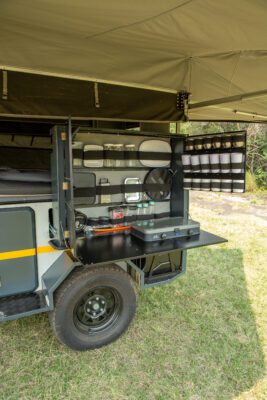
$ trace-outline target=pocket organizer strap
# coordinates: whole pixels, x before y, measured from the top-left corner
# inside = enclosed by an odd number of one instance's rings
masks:
[[[134,160],[138,159],[147,160],[158,160],[171,161],[171,153],[155,152],[150,152],[128,151],[105,150],[89,150],[84,152],[84,159],[87,160],[110,159],[115,159],[121,160],[125,159],[129,160],[133,159]],[[73,149],[73,155],[75,150],[80,151],[80,149]]]
[[[171,161],[171,153],[161,152],[144,152],[142,151],[137,153],[139,153],[139,159],[144,160],[156,160]]]
[[[220,189],[221,185],[221,182],[219,182],[215,181],[217,182],[211,181],[211,187],[214,189]]]
[[[210,168],[210,164],[208,163],[204,163],[206,164],[201,164],[201,169],[209,169]]]
[[[74,197],[91,197],[97,195],[114,194],[127,193],[144,192],[148,191],[149,192],[156,192],[165,191],[165,192],[170,190],[170,184],[130,184],[128,185],[119,185],[101,186],[97,186],[93,188],[74,188]]]
[[[245,186],[245,182],[243,181],[238,182],[234,181],[233,182],[233,189],[240,189],[244,190]]]
[[[232,162],[231,165],[232,169],[240,169],[244,168],[244,163],[242,162]]]
[[[83,149],[74,149],[72,150],[73,158],[76,159],[82,159],[83,157]]]
[[[84,157],[83,155],[84,160],[102,160],[104,157],[104,151],[102,150],[89,150],[84,152]]]
[[[221,189],[231,189],[232,187],[232,181],[230,182],[226,182],[223,180],[221,180]]]
[[[197,181],[193,179],[191,184],[193,189],[199,189],[200,188],[200,184],[201,184],[200,180]]]
[[[220,169],[220,164],[218,163],[211,163],[210,165],[212,170],[215,169]]]
[[[201,182],[201,189],[210,189],[211,183],[209,182]]]

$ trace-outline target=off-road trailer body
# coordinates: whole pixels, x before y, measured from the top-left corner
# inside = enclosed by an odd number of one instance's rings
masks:
[[[106,167],[99,168],[73,167],[73,141],[81,138],[87,143],[104,143],[108,140],[126,143],[133,142],[139,145],[146,140],[164,141],[171,146],[169,170],[173,173],[169,196],[163,201],[156,202],[155,213],[152,218],[182,217],[189,218],[189,190],[184,190],[184,171],[181,157],[185,150],[186,137],[182,135],[171,135],[165,132],[134,131],[114,129],[114,121],[112,125],[113,129],[102,128],[82,127],[72,127],[70,119],[66,124],[52,126],[46,139],[49,149],[40,149],[40,145],[34,146],[34,136],[30,133],[28,149],[17,144],[17,139],[23,136],[6,134],[7,145],[2,143],[2,159],[11,160],[12,156],[16,167],[21,153],[31,150],[28,160],[31,168],[41,162],[48,164],[49,156],[52,181],[50,194],[37,194],[33,192],[27,195],[18,195],[19,188],[9,196],[2,196],[0,206],[0,277],[1,281],[0,294],[0,321],[12,320],[43,312],[49,312],[51,322],[55,332],[62,342],[75,349],[80,350],[98,347],[115,339],[125,330],[133,317],[136,305],[136,296],[132,281],[142,289],[170,282],[184,273],[186,268],[186,254],[188,249],[225,242],[226,240],[208,232],[201,230],[199,235],[179,237],[169,240],[146,242],[124,233],[95,237],[88,237],[75,229],[75,211],[82,212],[87,218],[106,215],[108,207],[123,203],[125,191],[137,190],[129,185],[125,188],[121,184],[126,176],[137,176],[144,182],[144,176],[154,168],[141,166],[112,168]],[[77,187],[77,176],[88,177],[92,176],[92,170],[98,179],[103,176],[110,178],[112,185],[104,190],[95,182],[93,187],[84,185]],[[95,317],[85,324],[86,318],[77,311],[77,304],[82,301],[80,308],[87,308],[87,318],[100,310],[98,325]],[[111,195],[114,200],[107,204],[100,201],[102,193]],[[144,193],[147,189],[144,183],[138,189]],[[46,150],[45,160],[41,159],[41,151]],[[223,134],[231,138],[239,132]],[[153,190],[159,191],[163,188],[157,185]],[[160,152],[155,154],[154,158],[163,156]],[[34,122],[32,127],[38,129],[38,123]],[[119,153],[113,152],[112,157],[116,158]],[[8,141],[12,135],[14,145]],[[220,175],[233,178],[233,174]],[[97,158],[97,154],[90,153],[93,158]],[[32,181],[32,188],[36,186],[36,181]],[[4,129],[9,126],[5,121]],[[27,123],[25,129],[30,130]],[[153,152],[148,157],[153,158]],[[14,129],[11,123],[10,130]]]
[[[157,193],[168,194],[156,203],[151,218],[189,218],[189,189],[208,189],[243,192],[244,188],[245,140],[236,149],[212,147],[212,169],[208,164],[199,166],[198,156],[210,156],[211,151],[185,145],[187,139],[181,135],[168,135],[168,123],[187,120],[266,122],[266,69],[267,6],[262,0],[250,2],[243,0],[216,2],[212,0],[185,1],[181,0],[128,2],[117,0],[110,6],[110,1],[76,0],[75,6],[69,1],[38,2],[14,0],[0,4],[0,274],[0,320],[5,321],[48,311],[53,329],[61,341],[74,349],[81,350],[98,347],[114,340],[127,328],[135,312],[136,296],[133,281],[143,288],[169,282],[185,272],[187,249],[224,242],[223,238],[201,230],[199,234],[148,243],[130,234],[123,234],[93,237],[77,230],[77,212],[84,221],[98,217],[108,220],[108,207],[124,204],[127,193]],[[121,160],[117,151],[98,149],[106,144],[134,145],[138,166],[112,168],[102,165],[94,168],[83,163],[74,168],[72,158],[81,148],[72,149],[72,141],[99,148],[83,158],[89,164],[102,158]],[[145,183],[151,168],[146,162],[140,165],[140,148],[143,141],[161,141],[171,149],[164,174],[172,177],[168,182]],[[159,146],[153,162],[166,159]],[[192,169],[182,163],[182,155],[193,160]],[[232,140],[239,133],[226,133],[226,143]],[[126,184],[126,178],[135,179],[136,185]],[[220,152],[226,164],[220,168]],[[150,154],[144,158],[151,161]]]

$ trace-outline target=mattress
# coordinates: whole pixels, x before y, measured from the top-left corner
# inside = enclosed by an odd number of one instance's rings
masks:
[[[49,171],[41,170],[24,170],[8,169],[2,168],[4,169],[0,169],[0,181],[4,180],[5,181],[15,181],[20,182],[18,181],[27,182],[47,182],[45,183],[51,182],[51,178],[50,173]]]
[[[51,185],[51,179],[49,171],[14,170],[12,169],[0,169],[0,201],[10,201],[17,197],[19,201],[20,200],[29,200],[24,198],[26,197],[33,200],[38,199],[50,199],[52,194]]]

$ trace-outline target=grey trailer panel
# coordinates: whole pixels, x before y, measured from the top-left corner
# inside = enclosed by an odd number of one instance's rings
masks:
[[[0,210],[0,280],[1,284],[0,289],[0,297],[24,292],[33,291],[37,286],[37,265],[34,212],[31,208],[27,207],[21,208],[8,208]]]

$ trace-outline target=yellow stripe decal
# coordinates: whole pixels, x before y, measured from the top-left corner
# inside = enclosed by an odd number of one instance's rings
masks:
[[[53,252],[60,251],[60,250],[55,249],[51,246],[40,246],[42,247],[38,247],[37,250],[37,254],[40,254]]]
[[[55,252],[59,251],[50,246],[41,246],[41,247],[29,249],[20,250],[5,252],[0,252],[0,261],[3,260],[13,259],[17,258],[21,258],[25,257],[34,256],[37,254],[42,254],[46,253]]]

